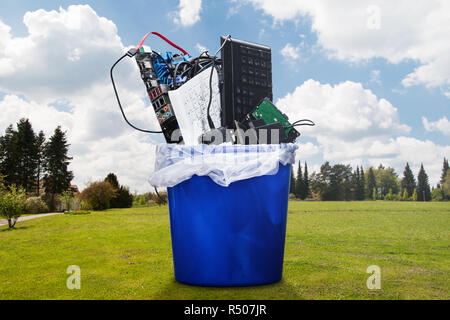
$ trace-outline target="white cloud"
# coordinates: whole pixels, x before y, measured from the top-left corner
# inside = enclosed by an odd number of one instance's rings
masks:
[[[379,85],[381,85],[381,71],[379,70],[372,70],[370,73],[369,83],[370,82],[375,83]]]
[[[197,43],[195,47],[196,47],[196,48],[200,54],[206,52],[204,51],[208,51],[208,49],[204,46],[199,43]]]
[[[450,122],[445,115],[444,117],[434,122],[430,122],[426,117],[422,117],[422,121],[424,126],[426,130],[430,132],[432,131],[436,131],[440,132],[445,135],[450,136]]]
[[[274,18],[275,22],[282,22],[288,20],[295,20],[306,15],[312,18],[312,29],[317,35],[319,44],[330,57],[350,61],[363,61],[374,58],[383,58],[392,63],[398,63],[411,60],[421,64],[413,72],[406,76],[402,83],[406,86],[423,84],[429,87],[443,86],[447,92],[450,85],[450,42],[448,38],[450,31],[450,2],[445,0],[423,0],[415,1],[413,6],[408,0],[397,1],[379,0],[352,1],[348,0],[343,1],[325,0],[320,1],[292,0],[283,1],[283,6],[276,0],[246,0],[256,7]]]
[[[283,48],[281,51],[281,54],[285,59],[290,60],[296,60],[300,58],[300,55],[301,45],[294,47],[292,44],[288,43]]]
[[[102,179],[110,172],[117,172],[120,182],[142,192],[152,190],[146,180],[153,170],[154,148],[153,143],[162,141],[162,137],[137,133],[127,126],[121,117],[109,78],[109,69],[114,61],[122,55],[126,50],[117,33],[117,28],[113,22],[97,15],[90,6],[77,5],[55,11],[41,10],[25,13],[24,22],[28,29],[28,35],[19,38],[12,36],[11,28],[0,21],[0,91],[7,93],[0,101],[0,136],[8,125],[17,123],[20,118],[25,117],[30,119],[36,132],[42,129],[48,138],[59,124],[67,132],[71,155],[73,159],[71,167],[75,175],[74,183],[84,188],[84,183],[90,180]],[[121,97],[130,121],[143,128],[156,130],[159,126],[148,100],[135,63],[130,58],[117,67],[116,80]],[[54,107],[63,104],[64,108]]]
[[[173,19],[174,23],[187,27],[191,26],[200,21],[200,13],[202,9],[202,0],[180,0],[178,8],[178,11],[172,13],[173,15]]]
[[[277,101],[277,103],[292,121],[305,118],[312,119],[318,126],[314,128],[307,128],[301,129],[307,132],[348,140],[357,140],[365,137],[382,136],[391,136],[395,134],[409,133],[410,129],[407,125],[401,124],[398,119],[397,109],[385,99],[378,99],[371,91],[366,89],[359,83],[348,81],[332,86],[328,84],[322,84],[311,79],[296,88],[294,92]]]
[[[28,30],[28,35],[24,37],[13,37],[10,28],[0,22],[0,77],[0,90],[5,92],[24,95],[33,100],[46,103],[51,99],[58,98],[62,99],[81,94],[94,83],[102,82],[107,83],[107,76],[111,63],[125,50],[117,33],[117,28],[113,22],[97,15],[93,9],[86,5],[77,5],[55,11],[38,10],[26,13],[23,20]]]
[[[366,89],[359,83],[347,81],[333,86],[312,80],[308,80],[292,92],[276,102],[277,106],[286,113],[291,121],[308,118],[316,122],[316,127],[300,127],[299,131],[306,137],[315,139],[318,144],[308,143],[299,150],[298,157],[302,159],[321,154],[325,160],[350,164],[354,166],[359,165],[374,165],[382,164],[392,166],[401,174],[407,161],[412,165],[418,167],[423,162],[432,183],[438,183],[442,158],[450,153],[450,146],[440,146],[430,141],[425,141],[405,136],[412,129],[399,121],[397,110],[388,100],[378,98],[372,91]]]
[[[299,148],[298,152],[300,152],[302,158],[307,158],[311,157],[320,153],[320,148],[316,145],[310,142],[306,142],[308,143],[299,143]]]

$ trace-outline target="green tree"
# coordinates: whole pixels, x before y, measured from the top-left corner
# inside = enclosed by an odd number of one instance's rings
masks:
[[[111,173],[105,178],[105,182],[109,182],[112,186],[113,187],[115,192],[115,196],[111,199],[110,203],[110,207],[113,208],[128,208],[132,206],[133,202],[133,196],[127,187],[122,186],[120,185],[117,176],[113,173]]]
[[[291,169],[290,186],[290,192],[288,193],[292,194],[295,194],[295,176],[293,167],[291,165]]]
[[[299,161],[298,167],[297,176],[295,184],[295,193],[296,198],[302,199],[304,187],[303,177],[302,172],[301,162]]]
[[[373,191],[375,188],[375,193],[377,188],[376,179],[373,168],[371,166],[366,173],[367,177],[366,182],[367,180],[367,190],[368,194],[367,198],[372,198],[373,200]]]
[[[402,198],[400,198],[404,201],[407,201],[409,197],[409,195],[407,189],[405,188],[403,192]]]
[[[353,172],[351,180],[351,190],[352,200],[359,200],[359,191],[361,178],[361,174],[358,166],[356,171]]]
[[[303,182],[304,184],[304,197],[305,199],[309,197],[310,195],[310,185],[308,169],[307,163],[305,161],[304,174]]]
[[[63,191],[61,195],[64,201],[65,209],[66,211],[70,211],[72,210],[72,206],[74,197],[72,192],[67,191]]]
[[[120,186],[117,176],[113,173],[109,173],[105,179],[106,182],[109,182],[114,189],[118,190]]]
[[[0,195],[5,189],[5,183],[4,185],[5,180],[5,176],[0,173]]]
[[[36,180],[36,196],[40,196],[40,188],[41,180],[43,172],[45,165],[44,161],[45,161],[44,151],[45,149],[45,134],[41,130],[36,138],[36,146],[38,158],[37,159]]]
[[[361,201],[365,199],[365,178],[363,166],[361,166],[360,171],[360,178],[358,186],[358,200],[362,200]]]
[[[344,200],[348,195],[351,186],[349,182],[352,176],[352,168],[348,165],[338,164],[331,166],[328,161],[322,165],[319,173],[314,176],[314,180],[311,181],[312,188],[315,192],[320,194],[321,199],[326,201],[333,200]]]
[[[377,200],[377,191],[375,187],[374,186],[372,193],[372,200],[375,201]]]
[[[444,180],[444,184],[443,182],[442,187],[444,194],[445,198],[448,199],[450,198],[450,170],[448,170],[446,176]]]
[[[418,201],[431,201],[431,195],[430,186],[428,181],[428,177],[424,169],[423,164],[421,164],[421,167],[418,176],[417,192],[418,196]]]
[[[112,198],[116,195],[115,191],[113,187],[109,182],[104,181],[95,182],[90,184],[80,195],[81,199],[89,204],[89,207],[96,211],[105,210],[110,208],[110,202]]]
[[[433,202],[442,201],[443,199],[442,190],[439,188],[434,188],[431,193],[431,197]]]
[[[69,190],[70,185],[73,178],[73,172],[68,170],[68,167],[72,158],[67,155],[69,150],[69,145],[66,137],[66,133],[62,131],[59,125],[55,130],[53,135],[45,145],[44,154],[46,160],[45,163],[45,168],[44,185],[46,193],[50,195],[50,200],[49,207],[52,212],[55,208],[55,196],[65,191]]]
[[[393,168],[386,168],[380,164],[379,168],[373,171],[376,179],[377,192],[378,190],[382,198],[387,195],[391,188],[395,194],[399,191],[399,184],[398,177]]]
[[[409,163],[407,163],[404,170],[403,175],[403,179],[402,177],[401,184],[402,190],[406,190],[408,194],[408,195],[412,195],[415,188],[417,187],[415,178],[414,177],[412,170],[410,168]]]
[[[36,176],[39,158],[39,156],[36,141],[36,136],[31,124],[28,119],[21,119],[17,125],[17,139],[15,140],[16,146],[16,152],[17,172],[18,180],[16,181],[17,185],[24,188],[27,193],[35,192]]]
[[[418,199],[418,195],[416,187],[413,191],[413,193],[411,199],[413,201],[417,201]]]
[[[119,187],[117,201],[119,206],[117,207],[120,208],[128,208],[132,207],[133,203],[133,196],[128,187],[122,186]]]
[[[444,158],[442,171],[441,175],[440,184],[442,185],[444,182],[446,178],[449,167],[449,164],[448,159]]]
[[[384,200],[388,200],[390,201],[394,200],[394,197],[392,189],[389,189],[389,191],[387,195],[385,196]]]
[[[14,129],[12,125],[9,125],[5,131],[5,135],[0,138],[0,173],[5,176],[5,185],[9,186],[13,185],[17,185],[19,180],[18,173],[18,164],[17,160],[18,156],[17,151],[17,133]]]
[[[25,208],[26,202],[26,197],[25,190],[21,188],[17,188],[16,186],[10,186],[9,191],[0,193],[0,215],[7,219],[9,228],[13,228],[16,224],[18,219],[23,213]]]
[[[447,174],[449,171],[449,166],[448,159],[444,158],[442,171],[440,180],[440,184],[442,192],[443,198],[446,199],[450,199],[450,197],[446,196],[446,189],[444,186]],[[448,191],[450,191],[449,189]]]
[[[139,195],[138,204],[138,205],[142,205],[142,206],[146,204],[146,200],[144,196],[142,194],[140,197]]]

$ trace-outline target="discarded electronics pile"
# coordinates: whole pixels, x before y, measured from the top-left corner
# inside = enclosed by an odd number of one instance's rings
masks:
[[[129,125],[138,130],[149,133],[162,133],[167,143],[192,145],[205,144],[269,144],[292,143],[301,135],[294,127],[305,125],[314,126],[311,120],[301,120],[291,123],[286,115],[273,104],[271,49],[266,46],[222,36],[220,49],[212,57],[207,51],[196,57],[192,57],[182,48],[176,45],[157,32],[151,32],[145,36],[137,47],[130,50],[114,64],[111,70],[111,79],[122,114]],[[157,119],[161,127],[161,131],[142,130],[131,124],[126,117],[121,104],[114,81],[113,72],[116,65],[127,56],[135,58],[152,104]],[[156,35],[181,52],[179,53],[168,52],[160,53],[152,50],[146,51],[143,45],[149,35]],[[220,51],[221,57],[216,57]]]

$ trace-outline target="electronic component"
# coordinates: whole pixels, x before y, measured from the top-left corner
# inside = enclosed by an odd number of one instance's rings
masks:
[[[293,143],[301,135],[288,120],[288,117],[284,114],[266,97],[258,106],[251,111],[239,125],[243,128],[251,131],[254,130],[256,136],[252,139],[257,139],[257,143],[271,144],[276,143]],[[241,138],[237,143],[244,144],[249,144]],[[249,137],[250,140],[253,137]]]
[[[240,40],[221,37],[221,44],[224,44],[221,51],[222,59],[222,80],[223,84],[222,93],[222,126],[229,128],[234,128],[234,121],[241,122],[248,113],[252,111],[259,101],[264,98],[273,99],[272,86],[272,73],[271,50],[269,47]]]
[[[145,52],[142,47],[135,57],[141,74],[141,77],[145,85],[158,121],[161,127],[167,143],[178,143],[182,141],[181,135],[174,132],[179,129],[179,126],[168,95],[169,87],[168,80],[170,73],[169,66],[165,66],[167,62],[161,62],[162,57],[158,54]]]

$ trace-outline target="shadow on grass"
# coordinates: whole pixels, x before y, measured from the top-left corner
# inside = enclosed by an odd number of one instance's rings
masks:
[[[286,299],[297,300],[304,300],[299,290],[284,279],[277,283],[266,285],[238,287],[218,287],[198,286],[183,284],[173,279],[163,287],[164,288],[152,297],[152,299],[159,300],[173,300],[171,299],[181,300],[261,300],[259,299],[268,300]]]
[[[7,229],[0,230],[0,232],[10,232],[24,230],[32,228],[29,226],[25,226],[10,228],[6,225],[7,226],[2,226],[2,227]]]

